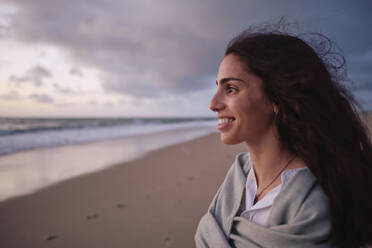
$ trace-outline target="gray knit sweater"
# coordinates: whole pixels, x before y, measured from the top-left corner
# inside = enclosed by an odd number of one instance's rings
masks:
[[[242,205],[244,204],[245,184],[247,175],[251,166],[249,158],[249,153],[242,153],[237,156],[224,181],[211,203],[206,214],[201,219],[195,235],[196,247],[201,248],[211,247],[213,248],[238,247],[255,248],[260,247],[265,248],[284,247],[288,248],[295,247],[305,248],[310,247],[324,248],[333,247],[329,238],[331,227],[331,223],[328,202],[327,198],[319,184],[309,169],[300,170],[296,174],[282,189],[274,200],[268,222],[268,227],[263,227],[258,225],[239,215],[242,210]]]

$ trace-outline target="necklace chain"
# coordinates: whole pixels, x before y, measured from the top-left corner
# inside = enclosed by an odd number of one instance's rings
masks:
[[[261,194],[276,180],[279,176],[290,164],[296,157],[297,156],[293,156],[279,172],[272,180],[269,184],[268,184],[258,193],[256,193],[255,202],[256,202]]]

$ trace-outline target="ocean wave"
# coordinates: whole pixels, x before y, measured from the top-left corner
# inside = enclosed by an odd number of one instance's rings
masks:
[[[49,119],[45,120],[35,119],[20,119],[12,120],[13,126],[9,126],[9,121],[0,121],[0,156],[25,150],[60,146],[84,143],[137,135],[147,134],[174,129],[213,126],[217,123],[214,119],[207,118],[199,119],[189,119],[185,118],[181,119],[159,118],[133,118],[131,119],[80,119],[76,120],[64,119]]]

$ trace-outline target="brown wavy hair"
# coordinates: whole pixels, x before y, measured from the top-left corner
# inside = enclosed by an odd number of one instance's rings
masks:
[[[225,52],[225,56],[231,53],[237,55],[250,71],[262,78],[263,82],[263,89],[270,100],[278,106],[278,111],[275,122],[281,143],[292,152],[303,159],[322,187],[329,200],[332,225],[331,237],[335,243],[336,247],[363,247],[371,243],[372,237],[372,170],[372,148],[368,129],[361,120],[359,114],[361,108],[349,92],[345,82],[349,82],[344,57],[339,49],[325,36],[313,33],[294,35],[271,27],[249,28],[230,41]]]

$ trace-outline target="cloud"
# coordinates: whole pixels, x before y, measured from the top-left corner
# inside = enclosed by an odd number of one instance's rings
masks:
[[[2,39],[7,37],[9,33],[9,31],[8,27],[5,26],[0,24],[0,38]]]
[[[24,75],[19,77],[14,75],[10,75],[9,79],[11,82],[15,82],[17,86],[18,86],[23,83],[30,82],[34,84],[35,86],[39,87],[43,85],[44,81],[45,78],[49,78],[53,77],[52,73],[43,67],[39,65],[36,66],[28,70]]]
[[[69,75],[78,76],[82,77],[83,75],[83,73],[77,68],[73,68],[75,67],[71,68],[69,73],[71,74]]]
[[[67,108],[74,107],[78,104],[70,102],[69,102],[66,102],[62,103],[57,103],[53,105],[56,106],[58,108]]]
[[[358,63],[359,65],[368,64],[372,64],[372,48],[369,49],[371,50],[366,50],[361,53],[357,54],[356,54],[353,56],[351,56],[350,60],[355,63]]]
[[[196,2],[167,1],[161,4],[150,1],[140,3],[136,1],[110,1],[110,5],[103,1],[87,1],[79,0],[75,1],[73,6],[63,1],[49,0],[51,1],[36,0],[32,4],[26,1],[15,1],[19,6],[19,11],[12,20],[12,27],[17,38],[30,42],[41,42],[50,43],[69,50],[73,58],[79,62],[98,68],[103,74],[102,79],[102,86],[106,90],[139,97],[145,97],[168,93],[180,93],[198,90],[208,87],[214,83],[200,81],[200,77],[215,74],[226,42],[237,29],[228,19],[220,20],[227,12],[219,2],[216,6],[214,1]]]
[[[111,107],[115,105],[113,102],[109,101],[102,102],[98,102],[94,100],[92,100],[87,103],[87,104],[91,106],[102,106]]]
[[[48,95],[46,94],[33,94],[28,97],[31,99],[32,99],[37,102],[41,103],[45,103],[45,104],[49,103],[53,103],[54,101],[54,99]]]
[[[372,48],[369,49],[362,52],[355,54],[349,58],[348,62],[350,70],[350,76],[354,82],[357,89],[360,90],[372,90]],[[371,98],[372,100],[372,96],[371,94]]]
[[[105,101],[107,102],[104,102],[104,106],[109,107],[111,107],[115,105],[115,104],[109,101]]]
[[[74,90],[68,87],[64,87],[56,83],[54,83],[53,86],[56,91],[61,94],[70,95],[80,95],[83,93]]]
[[[354,95],[358,100],[359,103],[362,104],[363,108],[366,110],[372,110],[372,89],[364,89],[362,90],[358,90],[354,91]]]
[[[350,75],[350,77],[353,81],[355,90],[372,90],[372,72],[362,71],[357,71],[355,74],[355,72]],[[371,94],[371,98],[372,100],[372,96]]]
[[[22,98],[18,92],[13,90],[9,91],[9,92],[5,94],[1,94],[0,97],[1,99],[13,101],[14,100],[20,100]]]
[[[150,97],[157,98],[169,95],[181,95],[206,89],[214,86],[213,81],[202,80],[215,75],[226,44],[232,37],[248,25],[278,18],[284,15],[291,17],[312,30],[321,31],[337,40],[348,56],[369,49],[372,43],[372,35],[367,31],[371,22],[370,1],[358,1],[358,4],[346,0],[336,1],[312,1],[284,0],[279,2],[275,0],[266,1],[250,0],[224,1],[207,0],[199,1],[187,1],[165,0],[160,2],[147,0],[142,1],[128,0],[75,0],[72,5],[70,1],[50,0],[12,0],[18,7],[18,12],[11,17],[10,27],[15,37],[20,40],[35,43],[47,43],[68,50],[73,60],[80,64],[94,67],[101,72],[101,83],[104,90],[142,98]],[[22,81],[23,77],[12,80]]]

